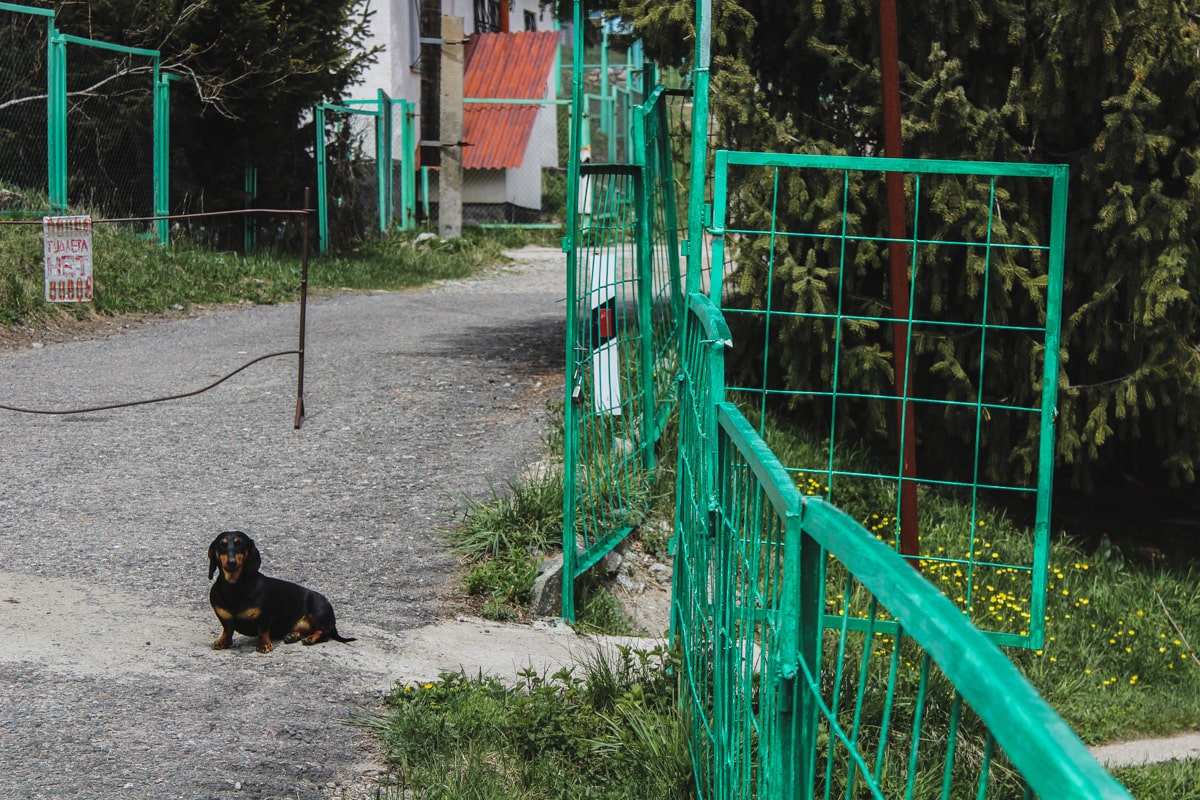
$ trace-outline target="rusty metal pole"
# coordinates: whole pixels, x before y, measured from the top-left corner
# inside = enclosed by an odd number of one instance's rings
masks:
[[[896,435],[898,448],[902,451],[900,491],[900,553],[915,556],[920,553],[916,473],[915,426],[911,405],[908,400],[911,388],[911,377],[907,360],[907,320],[910,313],[909,304],[908,249],[905,244],[906,235],[904,181],[902,173],[889,172],[886,176],[891,297],[894,380],[896,402]],[[902,140],[899,77],[898,28],[896,0],[880,0],[880,54],[884,121],[883,128],[885,155],[891,158],[902,158]],[[917,565],[916,558],[909,562]]]
[[[294,422],[294,429],[300,429],[304,413],[304,381],[307,295],[308,281],[310,220],[311,212],[311,188],[306,186],[304,198],[304,212],[302,227],[302,268],[300,294],[300,304],[296,408]]]

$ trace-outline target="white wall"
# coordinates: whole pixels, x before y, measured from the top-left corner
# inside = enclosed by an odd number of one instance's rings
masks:
[[[377,89],[382,88],[394,99],[406,99],[418,105],[420,97],[420,73],[411,68],[417,56],[413,51],[418,37],[420,0],[372,0],[370,8],[375,12],[371,22],[371,46],[382,45],[386,49],[378,56],[378,62],[365,73],[357,90],[352,95],[352,99],[367,99],[376,97]],[[538,30],[554,30],[554,21],[551,7],[543,11],[538,8],[538,0],[514,0],[509,13],[510,29],[514,31],[524,30],[524,12],[531,11],[537,19]],[[474,26],[474,0],[442,0],[443,14],[463,17],[465,31],[472,34]]]

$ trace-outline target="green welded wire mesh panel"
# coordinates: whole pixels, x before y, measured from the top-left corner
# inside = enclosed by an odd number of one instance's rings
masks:
[[[568,273],[567,373],[570,377],[565,412],[564,574],[572,579],[581,575],[614,547],[646,517],[655,465],[655,448],[674,405],[683,303],[675,190],[671,157],[669,95],[647,77],[647,100],[611,122],[609,133],[625,130],[629,142],[615,156],[633,155],[634,164],[582,163],[572,156],[568,236],[564,239]],[[573,137],[586,146],[590,140],[589,117],[572,116]],[[576,617],[573,580],[563,582],[563,614],[568,620]]]
[[[795,797],[797,788],[783,768],[791,766],[798,728],[792,724],[794,697],[778,688],[795,667],[799,605],[794,591],[800,587],[798,552],[800,513],[788,474],[773,457],[765,443],[748,428],[741,430],[722,423],[717,405],[716,466],[713,484],[715,498],[712,529],[713,593],[712,614],[714,622],[712,730],[716,733],[714,760],[723,789],[714,795],[733,797]]]
[[[645,365],[651,364],[650,286],[642,169],[632,166],[584,167],[580,182],[579,222],[573,238],[577,244],[569,254],[568,300],[572,305],[567,334],[570,373],[569,396],[564,414],[567,493],[565,500],[564,549],[565,571],[572,579],[582,574],[630,532],[646,515],[653,464],[655,405],[653,377]],[[564,617],[573,618],[573,580],[564,580]]]
[[[900,485],[905,479],[894,436],[898,418],[915,420],[920,545],[918,566],[975,622],[1003,644],[1040,648],[1044,635],[1067,180],[1066,166],[717,152],[715,160],[711,291],[727,315],[735,340],[729,389],[771,442],[784,430],[798,431],[807,444],[785,452],[784,460],[800,488],[843,505],[876,534],[900,549]],[[896,240],[905,248],[909,313],[895,318],[888,297],[888,250]],[[906,238],[888,237],[885,182],[889,171],[903,175],[907,198]],[[898,391],[892,380],[892,332],[899,325],[909,372]]]
[[[672,408],[683,302],[679,249],[679,227],[670,136],[670,95],[659,85],[647,93],[647,101],[635,110],[635,144],[645,180],[648,221],[647,230],[651,280],[650,322],[652,329],[650,356],[656,402],[656,429],[661,430]]]
[[[1128,792],[1106,772],[1066,723],[1051,709],[994,643],[963,616],[950,599],[850,516],[819,497],[803,498],[801,550],[812,557],[800,572],[823,572],[827,580],[812,581],[823,590],[809,616],[824,612],[836,624],[801,628],[794,693],[800,715],[817,733],[803,741],[809,753],[796,761],[807,768],[808,796],[943,797],[1130,798]],[[753,431],[733,406],[722,409],[722,421]]]
[[[695,293],[690,295],[681,347],[677,467],[671,617],[671,638],[678,646],[683,663],[681,685],[684,707],[690,710],[692,730],[690,742],[697,785],[708,786],[715,780],[714,753],[719,734],[713,723],[713,657],[716,638],[713,597],[717,587],[711,543],[715,504],[713,485],[716,466],[716,403],[723,398],[724,349],[732,344],[725,321],[708,296]]]

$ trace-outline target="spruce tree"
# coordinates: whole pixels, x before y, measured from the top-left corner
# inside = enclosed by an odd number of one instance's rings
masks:
[[[1076,0],[977,0],[971,3],[935,0],[899,6],[904,156],[1068,164],[1071,169],[1057,443],[1058,459],[1079,486],[1122,471],[1148,482],[1193,482],[1200,453],[1200,366],[1197,315],[1200,166],[1200,26],[1190,4],[1147,4],[1124,0],[1081,3]],[[720,148],[871,155],[882,152],[877,2],[870,0],[714,0],[713,104]],[[740,253],[737,291],[746,304],[762,303],[768,291],[797,310],[812,310],[831,303],[833,279],[809,250],[807,263],[784,250],[771,286],[755,265],[765,263],[765,254]],[[619,10],[645,39],[650,57],[689,59],[692,17],[679,12],[693,4],[622,0]],[[962,398],[973,393],[970,362],[979,355],[943,337],[921,336],[916,344],[924,389]],[[970,303],[980,290],[978,269],[969,260],[932,259],[919,267],[918,301],[950,308]],[[805,344],[806,322],[780,332],[769,369],[783,385],[829,375],[828,355]],[[1042,301],[1038,265],[1013,259],[999,263],[1000,316],[1026,320]],[[1046,197],[1019,184],[1003,186],[1003,223],[1011,233],[1045,241]],[[1031,399],[1038,354],[1016,336],[989,343],[988,361]],[[781,225],[834,213],[833,187],[814,178],[794,178],[786,193],[794,204],[779,215]],[[865,384],[890,384],[890,355],[870,331],[862,331],[847,364]],[[947,182],[936,193],[936,224],[949,235],[970,208],[984,201],[977,186]],[[1018,424],[995,435],[1011,442],[989,467],[1010,474],[1031,470],[1031,431]],[[767,186],[742,185],[735,192],[746,219],[763,218]],[[855,290],[865,307],[886,307],[886,285],[864,271]],[[949,418],[936,428],[964,440],[970,435]],[[861,248],[855,256],[864,266],[880,255]],[[887,419],[859,421],[879,435]]]

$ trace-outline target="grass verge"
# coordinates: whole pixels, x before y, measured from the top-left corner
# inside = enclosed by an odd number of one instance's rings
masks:
[[[302,272],[300,255],[265,252],[247,255],[221,251],[181,238],[166,248],[139,232],[119,225],[95,225],[93,231],[94,302],[69,306],[44,302],[41,228],[36,225],[0,225],[0,325],[34,326],[52,317],[152,313],[179,306],[243,303],[272,304],[298,298]],[[549,240],[549,233],[511,229],[468,229],[460,239],[418,238],[418,232],[397,232],[386,238],[369,240],[349,251],[310,258],[309,285],[312,290],[395,290],[418,286],[438,280],[468,277],[486,266],[504,262],[503,250]]]
[[[377,732],[393,769],[392,780],[379,790],[387,798],[495,798],[499,800],[536,800],[567,797],[618,800],[637,798],[685,798],[694,796],[689,752],[676,694],[672,655],[663,649],[642,651],[620,648],[598,652],[579,666],[547,676],[526,669],[513,685],[490,676],[445,673],[435,682],[397,687],[386,701],[386,712],[358,722]]]

